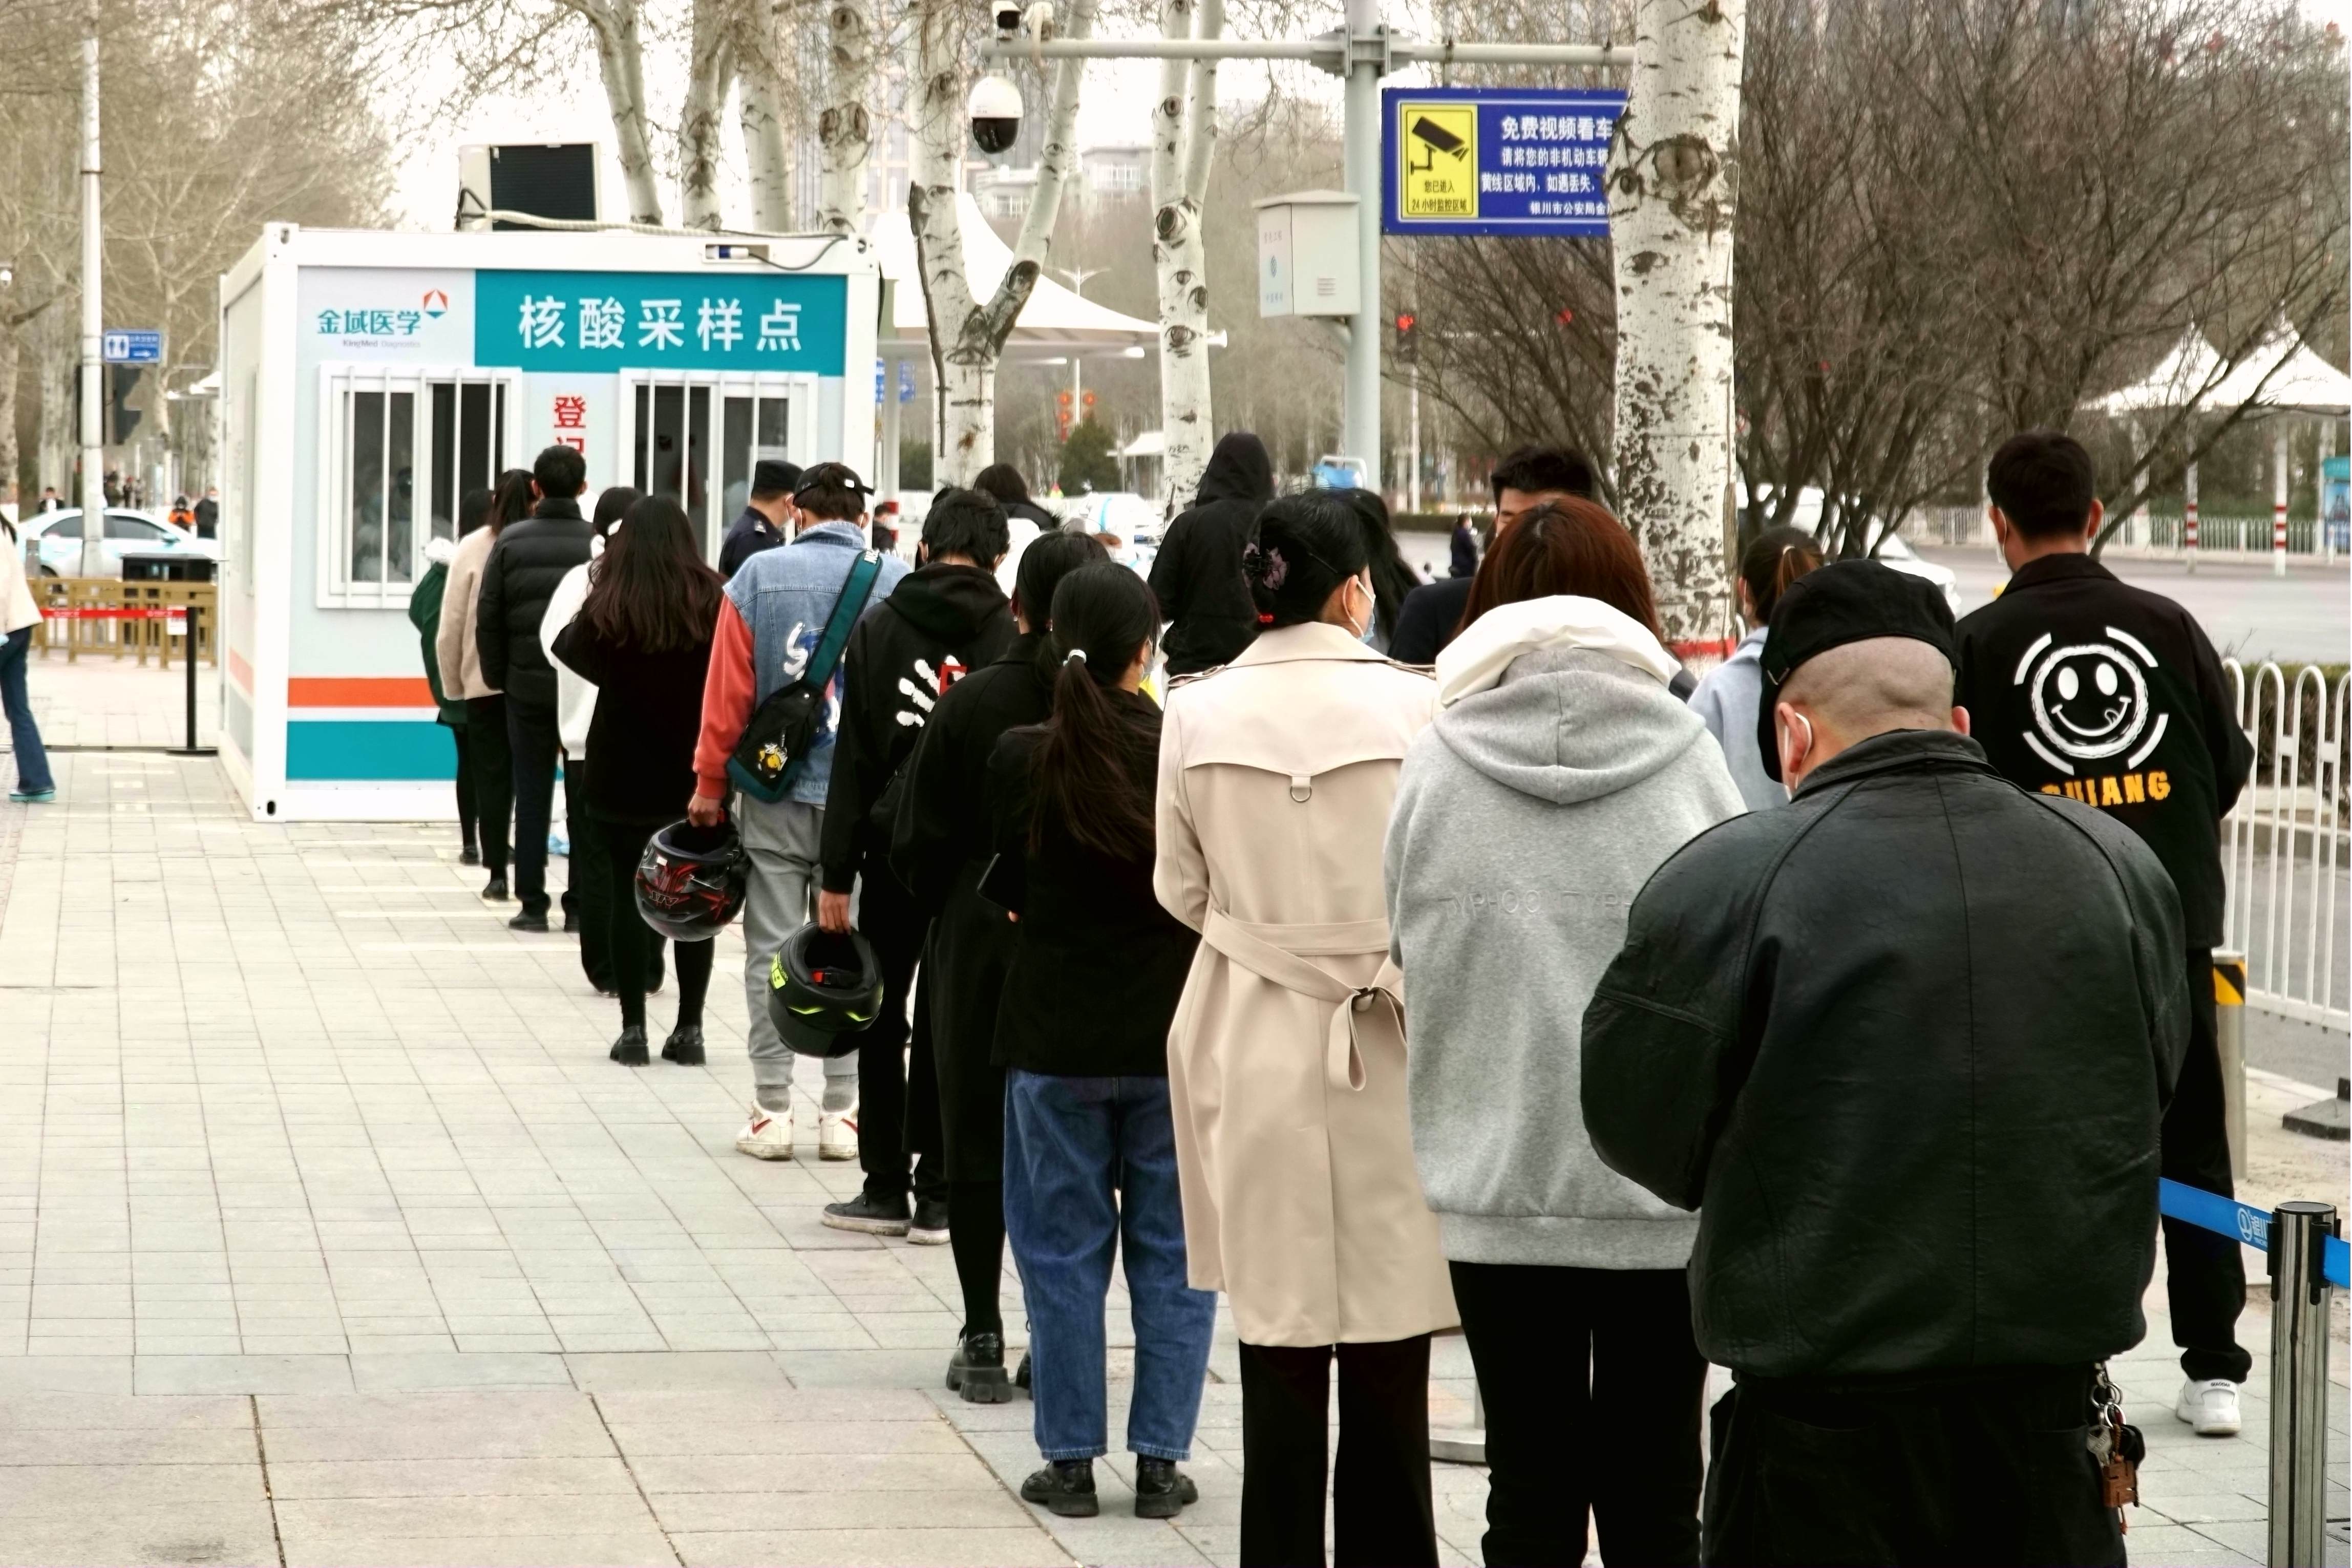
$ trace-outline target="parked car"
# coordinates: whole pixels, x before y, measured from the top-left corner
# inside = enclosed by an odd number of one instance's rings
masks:
[[[1963,612],[1957,584],[1957,574],[1948,567],[1921,558],[1905,539],[1892,533],[1879,542],[1874,557],[1892,569],[1932,582],[1941,590],[1956,618]],[[1800,490],[1789,523],[1808,532],[1818,533],[1823,509],[1823,493],[1811,486]],[[1773,491],[1770,486],[1757,487],[1757,510],[1767,517]]]
[[[218,541],[199,539],[187,531],[133,510],[111,508],[106,510],[101,550],[106,568],[102,575],[120,576],[124,555],[131,554],[186,554],[219,559]],[[34,542],[39,563],[39,574],[47,576],[77,576],[82,574],[82,512],[78,507],[33,515],[19,526],[21,539]]]

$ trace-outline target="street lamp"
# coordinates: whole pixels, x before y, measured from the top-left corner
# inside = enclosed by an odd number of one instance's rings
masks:
[[[1054,268],[1048,269],[1066,280],[1074,295],[1082,300],[1085,280],[1110,269],[1107,268]],[[1072,369],[1071,401],[1074,419],[1083,420],[1084,413],[1081,357],[1075,347],[1069,357]]]

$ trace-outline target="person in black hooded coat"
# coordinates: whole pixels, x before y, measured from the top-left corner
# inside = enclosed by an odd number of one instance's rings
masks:
[[[957,682],[940,700],[909,758],[892,837],[890,865],[931,924],[921,968],[937,1080],[951,1240],[965,1311],[948,1380],[969,1402],[1001,1402],[1010,1394],[1004,1372],[1000,1288],[1005,1236],[1001,1196],[1005,1075],[993,1052],[999,1002],[1017,935],[1004,910],[977,890],[992,850],[986,790],[990,758],[999,738],[1011,729],[1043,722],[1053,709],[1046,615],[1055,586],[1073,569],[1108,558],[1097,536],[1056,531],[1042,535],[1021,556],[1012,607],[1020,634],[998,660]]]
[[[1242,549],[1260,510],[1275,494],[1271,461],[1263,442],[1253,433],[1232,431],[1220,439],[1202,474],[1192,507],[1176,517],[1167,531],[1150,574],[1150,584],[1171,625],[1161,644],[1170,677],[1192,674],[1225,664],[1249,646],[1256,635],[1257,613],[1242,572]]]
[[[936,1244],[950,1239],[943,1184],[939,1178],[934,1075],[926,1015],[929,984],[916,1000],[910,1063],[908,1004],[928,921],[887,861],[907,762],[940,700],[964,675],[996,661],[1015,637],[1013,613],[992,573],[1009,547],[1009,530],[1003,510],[992,497],[951,488],[936,497],[923,524],[921,564],[857,623],[845,648],[837,734],[822,833],[818,922],[831,931],[850,929],[849,894],[859,892],[856,925],[877,950],[887,981],[882,1014],[860,1038],[860,1160],[866,1180],[858,1198],[827,1205],[823,1219],[829,1226]],[[923,1152],[909,1211],[910,1147]]]

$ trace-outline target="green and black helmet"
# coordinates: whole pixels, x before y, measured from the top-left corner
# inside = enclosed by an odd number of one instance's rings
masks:
[[[793,933],[772,960],[768,1000],[769,1017],[784,1043],[796,1054],[826,1058],[846,1056],[859,1047],[861,1034],[873,1024],[882,1006],[885,986],[878,957],[860,933],[830,934],[811,921]]]

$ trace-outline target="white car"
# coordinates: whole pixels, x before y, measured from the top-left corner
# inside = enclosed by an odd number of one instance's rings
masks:
[[[136,510],[110,507],[106,511],[101,549],[107,576],[121,576],[125,555],[186,555],[219,559],[218,541],[197,539],[193,533]],[[31,515],[19,528],[20,539],[32,542],[39,563],[39,574],[47,576],[78,576],[82,574],[82,512],[76,507]]]
[[[1921,558],[1900,535],[1889,535],[1879,543],[1874,557],[1894,570],[1931,582],[1941,590],[1956,619],[1963,611],[1957,584],[1957,574],[1948,567]],[[1823,509],[1823,493],[1811,486],[1800,490],[1789,524],[1810,533],[1818,533]],[[1774,491],[1771,486],[1760,486],[1755,490],[1759,513],[1767,512]]]

